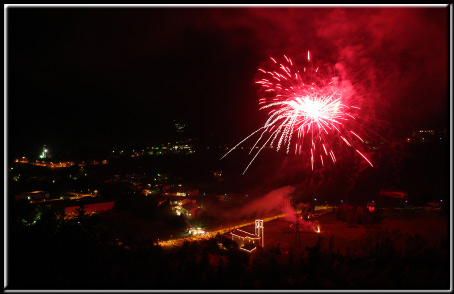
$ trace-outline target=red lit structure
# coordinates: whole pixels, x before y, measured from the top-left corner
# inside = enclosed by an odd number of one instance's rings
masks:
[[[86,214],[89,215],[111,210],[115,207],[115,201],[96,199],[86,199],[89,197],[85,197],[85,199],[69,200],[65,200],[55,199],[44,202],[46,206],[53,208],[60,217],[67,219],[72,219],[78,216],[79,212],[78,210],[83,207]]]
[[[408,196],[407,192],[403,190],[391,189],[381,189],[380,188],[378,201],[377,205],[381,208],[401,207],[405,205],[405,201],[408,200]]]
[[[375,207],[377,205],[373,202],[368,202],[366,206],[370,212],[374,212],[375,211]]]
[[[380,196],[385,196],[390,197],[397,198],[401,199],[407,197],[407,192],[403,190],[392,190],[380,189],[379,197]]]
[[[105,202],[93,203],[84,205],[86,213],[89,214],[95,214],[101,212],[110,210],[114,208],[115,201],[109,201],[109,202]],[[78,215],[77,214],[77,210],[80,208],[80,204],[79,206],[69,206],[64,208],[65,212],[65,218],[73,218]]]

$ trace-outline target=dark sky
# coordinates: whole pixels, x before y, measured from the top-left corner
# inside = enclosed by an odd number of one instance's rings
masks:
[[[87,146],[119,146],[165,141],[173,130],[173,120],[189,123],[191,134],[204,140],[208,139],[232,146],[263,124],[267,114],[258,111],[257,68],[269,61],[268,56],[288,55],[298,62],[310,49],[314,60],[343,64],[347,77],[363,96],[367,119],[385,137],[400,136],[419,128],[447,128],[449,120],[449,7],[404,8],[370,7],[365,8],[307,7],[270,8],[258,7],[220,8],[182,7],[178,8],[132,7],[27,8],[10,6],[7,10],[7,63],[8,143],[12,155],[33,154],[44,144],[58,151]]]

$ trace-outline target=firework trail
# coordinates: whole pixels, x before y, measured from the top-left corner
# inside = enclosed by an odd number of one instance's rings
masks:
[[[260,84],[264,97],[259,99],[260,110],[269,110],[267,120],[264,125],[244,139],[224,155],[221,159],[228,155],[233,150],[255,134],[260,133],[259,138],[251,149],[250,154],[254,149],[258,150],[242,174],[244,174],[257,156],[267,146],[274,147],[276,144],[276,150],[285,149],[288,155],[293,146],[295,154],[310,154],[311,168],[314,169],[314,164],[318,161],[324,166],[327,159],[336,162],[336,157],[331,147],[333,140],[337,139],[342,143],[354,149],[367,163],[373,167],[372,163],[354,146],[354,141],[364,142],[364,140],[348,126],[356,120],[356,113],[359,108],[349,102],[348,90],[343,88],[337,77],[329,74],[322,68],[313,66],[310,52],[308,50],[307,59],[308,66],[303,68],[301,73],[291,59],[284,55],[285,60],[281,63],[271,57],[270,58],[277,70],[271,71],[263,69],[258,69],[265,77],[255,83]]]

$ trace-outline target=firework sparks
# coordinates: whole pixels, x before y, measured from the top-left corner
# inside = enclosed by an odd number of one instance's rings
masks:
[[[257,156],[267,146],[274,147],[276,144],[276,150],[285,149],[288,154],[293,145],[295,149],[295,154],[310,154],[311,169],[314,170],[314,165],[318,160],[323,167],[326,161],[323,157],[329,158],[334,164],[337,160],[331,147],[332,138],[340,138],[343,143],[357,152],[369,165],[373,166],[369,159],[360,152],[354,145],[354,140],[365,141],[357,134],[348,128],[349,123],[356,118],[355,112],[359,107],[349,104],[346,98],[345,92],[337,77],[326,77],[322,69],[317,66],[314,70],[309,50],[307,55],[308,67],[304,67],[302,74],[298,69],[293,61],[288,57],[284,55],[285,62],[279,63],[276,58],[269,57],[278,70],[270,71],[261,68],[257,69],[266,76],[257,82],[261,87],[265,96],[259,99],[260,110],[269,110],[267,120],[263,126],[245,138],[222,157],[223,158],[245,141],[258,133],[262,132],[250,151],[258,150],[242,174],[244,174]],[[310,148],[310,152],[304,151]],[[292,144],[293,139],[296,143]]]

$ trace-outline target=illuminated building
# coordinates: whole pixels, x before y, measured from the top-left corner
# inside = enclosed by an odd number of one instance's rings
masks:
[[[258,219],[260,220],[255,220],[255,235],[256,235],[262,238],[261,239],[260,246],[264,247],[264,231],[263,220]]]
[[[192,200],[185,198],[186,199],[173,201],[171,203],[171,208],[177,215],[181,215],[183,213],[182,209],[182,205],[184,205],[188,203],[195,203],[196,201],[197,200]],[[187,211],[186,211],[184,213],[191,213]]]
[[[254,234],[244,231],[240,229],[237,229],[231,232],[232,238],[232,240],[236,242],[241,250],[244,250],[248,252],[251,252],[256,249],[256,247],[260,245],[260,237]]]
[[[231,232],[232,240],[236,242],[241,250],[246,250],[244,251],[250,252],[254,251],[258,246],[264,247],[264,233],[263,220],[255,220],[255,234],[250,233],[240,229],[236,229]]]

